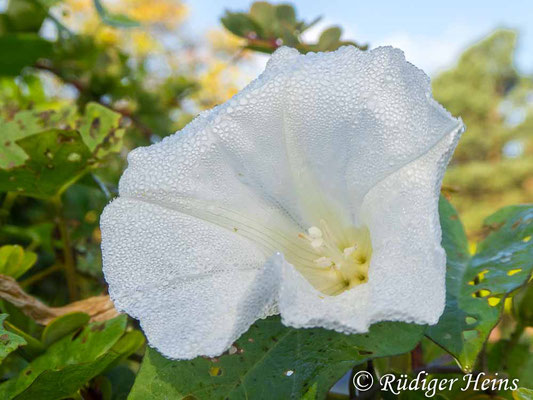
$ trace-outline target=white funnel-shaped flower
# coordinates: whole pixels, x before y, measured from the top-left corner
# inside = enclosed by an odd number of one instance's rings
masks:
[[[335,52],[303,55],[284,47],[274,53],[263,74],[225,104],[203,113],[181,131],[152,146],[135,149],[128,157],[129,165],[120,182],[120,196],[107,206],[101,218],[104,271],[115,306],[139,320],[151,345],[170,358],[187,359],[200,355],[215,356],[226,350],[256,319],[280,312],[284,324],[296,327],[322,327],[346,333],[366,332],[371,323],[384,320],[436,324],[443,310],[445,294],[445,254],[440,244],[441,232],[437,207],[442,175],[464,126],[433,100],[428,76],[406,61],[401,51],[388,47],[362,52],[353,47],[344,47]]]

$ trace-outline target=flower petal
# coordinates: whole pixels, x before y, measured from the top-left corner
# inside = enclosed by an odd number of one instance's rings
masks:
[[[335,52],[312,54],[288,60],[289,65],[285,66],[290,76],[286,79],[283,112],[283,133],[291,166],[297,177],[303,171],[315,179],[317,186],[329,203],[340,205],[345,210],[356,211],[365,195],[373,186],[398,169],[426,153],[460,123],[432,98],[429,78],[420,70],[406,61],[402,51],[391,47],[382,47],[364,53],[353,47],[344,47]]]
[[[446,136],[428,153],[383,180],[368,193],[361,208],[361,218],[370,229],[374,251],[369,273],[370,292],[369,301],[373,306],[370,322],[382,320],[399,320],[430,324],[436,324],[443,311],[445,303],[445,288],[446,256],[441,244],[442,235],[438,207],[441,184],[448,163],[460,137],[465,127],[461,124]]]
[[[128,157],[129,165],[121,180],[120,194],[134,197],[147,197],[158,203],[178,204],[186,197],[219,204],[266,223],[274,222],[287,229],[287,216],[297,225],[305,228],[315,224],[318,219],[331,217],[323,214],[324,210],[335,209],[339,212],[337,219],[353,222],[354,213],[368,190],[394,171],[425,153],[458,124],[432,97],[429,79],[423,72],[407,62],[400,50],[385,46],[365,53],[350,45],[334,52],[300,55],[295,49],[281,48],[274,53],[263,74],[226,103],[204,113],[178,134],[167,137],[158,144],[132,151]]]
[[[441,232],[438,211],[438,200],[441,182],[447,164],[463,130],[461,125],[442,139],[431,151],[392,174],[371,189],[365,197],[358,217],[370,230],[373,250],[367,283],[356,287],[334,297],[324,296],[314,288],[288,263],[283,264],[282,281],[278,306],[285,324],[296,327],[323,327],[346,333],[366,332],[371,323],[382,321],[403,321],[421,324],[436,324],[443,310],[445,299],[445,253],[441,246]]]
[[[101,217],[102,243],[105,276],[108,283],[111,297],[119,311],[123,311],[140,320],[143,329],[151,345],[170,358],[189,359],[199,355],[214,356],[224,352],[257,319],[272,314],[278,283],[273,265],[279,261],[279,255],[265,265],[265,255],[248,240],[218,226],[145,201],[125,198],[118,198],[108,205]]]

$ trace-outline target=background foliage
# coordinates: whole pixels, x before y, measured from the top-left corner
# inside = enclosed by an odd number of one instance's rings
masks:
[[[230,10],[221,17],[221,28],[209,33],[208,49],[184,35],[181,25],[187,17],[187,8],[178,1],[10,0],[0,18],[0,280],[0,398],[38,399],[213,398],[259,398],[267,391],[277,398],[347,398],[357,396],[348,378],[359,370],[369,370],[376,378],[385,373],[412,374],[423,369],[438,377],[460,376],[469,371],[519,378],[522,386],[531,387],[533,380],[533,359],[531,353],[533,241],[533,207],[523,204],[533,199],[533,78],[519,73],[513,63],[517,34],[507,30],[496,31],[464,52],[454,67],[433,79],[434,97],[455,115],[460,115],[468,127],[446,175],[443,193],[459,212],[443,197],[440,204],[443,242],[448,258],[446,311],[437,326],[429,327],[398,323],[375,324],[368,334],[346,336],[319,329],[297,330],[284,327],[277,317],[258,322],[224,356],[176,363],[148,348],[136,322],[116,314],[107,296],[101,268],[99,216],[106,203],[115,195],[128,150],[153,143],[185,126],[198,112],[229,99],[250,77],[246,71],[256,53],[270,53],[283,44],[297,48],[300,52],[329,51],[350,43],[365,51],[368,45],[343,39],[341,27],[326,28],[312,44],[301,35],[319,20],[301,21],[292,5],[256,2],[247,10]],[[514,393],[507,391],[477,392],[478,398],[530,398],[526,387]],[[381,394],[374,387],[364,398],[423,398],[423,393]],[[474,393],[440,392],[441,398],[467,398]]]

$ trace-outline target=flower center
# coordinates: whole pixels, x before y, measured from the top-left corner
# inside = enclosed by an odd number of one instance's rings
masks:
[[[306,232],[298,235],[317,256],[314,260],[314,268],[297,268],[308,281],[318,290],[328,295],[338,295],[344,291],[368,281],[368,270],[372,251],[369,232],[367,228],[349,228],[333,230],[324,220],[320,220],[319,225],[310,227]]]

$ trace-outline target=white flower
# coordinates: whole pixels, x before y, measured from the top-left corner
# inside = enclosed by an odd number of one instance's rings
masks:
[[[441,235],[437,205],[442,175],[464,126],[431,98],[429,77],[406,61],[401,51],[388,47],[362,52],[352,47],[344,47],[335,52],[303,55],[286,47],[275,52],[262,75],[225,104],[202,114],[181,131],[154,145],[132,151],[128,156],[129,165],[120,182],[120,196],[107,206],[101,218],[104,271],[115,306],[139,320],[150,344],[169,358],[188,359],[199,355],[214,356],[224,352],[255,320],[279,312],[285,325],[296,327],[322,327],[346,333],[366,332],[371,323],[388,320],[435,324],[443,311],[445,292],[445,254],[440,245]]]

